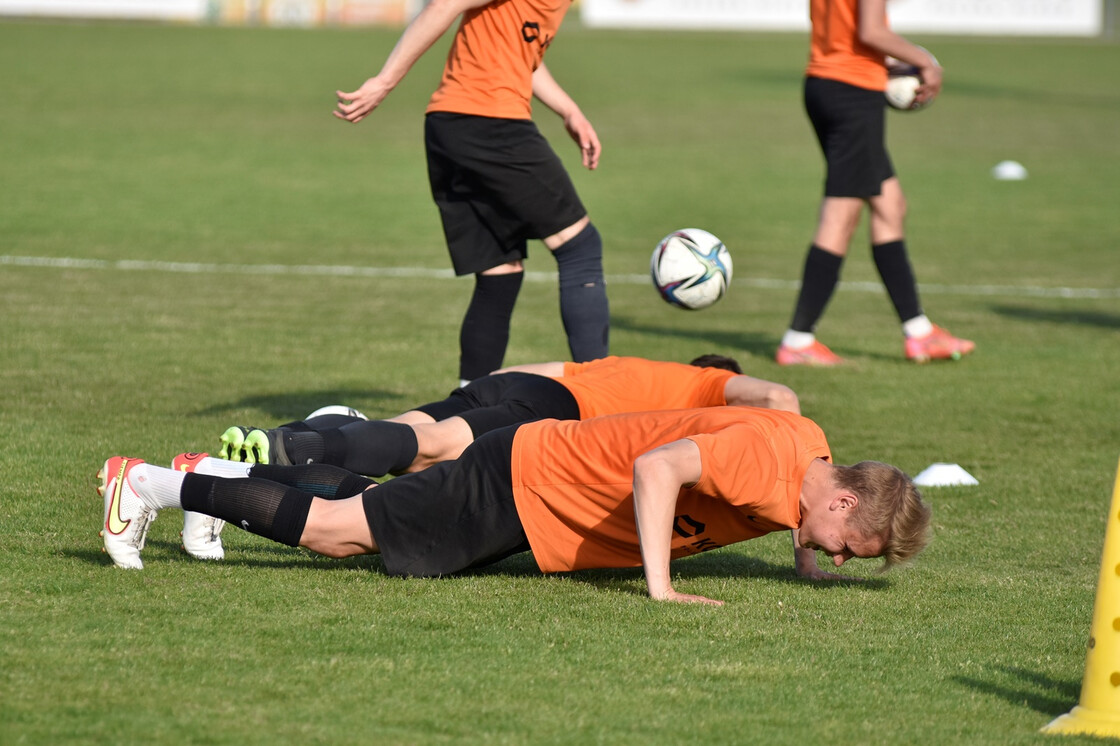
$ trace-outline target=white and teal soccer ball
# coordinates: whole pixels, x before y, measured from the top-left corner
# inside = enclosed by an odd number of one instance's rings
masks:
[[[708,231],[694,228],[687,228],[670,233],[658,243],[651,256],[651,275],[654,286],[665,301],[675,306],[690,310],[698,310],[712,305],[725,294],[732,278],[732,258],[722,241]]]
[[[367,416],[358,410],[342,405],[329,405],[319,408],[308,415],[304,420],[309,420],[317,417],[331,415],[340,415],[354,417],[363,420],[368,420]]]

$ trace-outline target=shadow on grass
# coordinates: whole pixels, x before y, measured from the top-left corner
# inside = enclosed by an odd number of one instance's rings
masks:
[[[611,315],[611,329],[648,335],[654,337],[665,337],[705,341],[713,346],[713,352],[720,349],[742,349],[752,354],[766,357],[772,355],[776,349],[779,341],[775,335],[743,331],[724,331],[694,327],[676,329],[649,325],[624,316]]]
[[[815,582],[800,578],[791,565],[776,565],[757,559],[734,553],[704,554],[676,561],[672,565],[673,577],[687,580],[696,578],[715,577],[770,580],[791,583],[806,584],[816,588],[825,589],[837,585],[855,585],[868,588],[885,588],[888,584],[884,578],[873,578],[868,580]],[[574,582],[584,583],[599,590],[607,590],[645,595],[644,573],[640,567],[607,569],[585,570],[561,574]],[[524,553],[493,565],[468,571],[462,574],[483,575],[540,576],[539,571],[530,554]]]
[[[991,680],[984,680],[972,677],[954,676],[953,681],[980,692],[998,697],[1013,705],[1026,705],[1035,711],[1050,717],[1056,717],[1067,712],[1078,702],[1082,682],[1061,681],[1053,679],[1037,672],[1017,667],[999,666],[992,669]],[[1009,683],[1005,680],[1009,677],[1017,680]]]
[[[874,577],[868,579],[847,581],[811,581],[800,578],[791,565],[777,565],[739,554],[729,553],[717,555],[705,554],[675,561],[672,567],[674,577],[687,580],[712,577],[758,579],[806,585],[822,590],[838,586],[857,586],[861,588],[882,589],[888,586],[887,579]],[[308,569],[318,566],[325,570],[348,569],[385,574],[379,555],[366,555],[336,560],[305,550],[276,545],[250,547],[244,550],[227,547],[227,558],[219,564],[225,567],[242,567],[280,569]],[[588,570],[558,574],[577,583],[582,583],[600,591],[613,591],[645,596],[644,574],[640,567]],[[488,566],[466,570],[447,577],[544,577],[529,552],[524,552]],[[144,558],[147,565],[156,562],[184,562],[205,565],[208,561],[191,559],[181,550],[177,542],[148,541]],[[112,561],[99,549],[70,548],[64,552],[67,556],[94,565],[109,565]]]
[[[402,403],[405,398],[401,393],[376,389],[326,389],[318,391],[309,391],[249,396],[229,403],[212,405],[194,412],[195,416],[204,417],[229,414],[247,409],[258,409],[278,420],[290,421],[301,417],[323,406],[338,404],[353,406],[373,400],[377,409],[394,410],[401,407],[407,408],[419,402]]]
[[[1076,309],[1057,310],[1015,306],[995,305],[990,308],[995,313],[1021,321],[1066,324],[1072,324],[1109,329],[1115,329],[1120,328],[1120,314],[1116,314]]]
[[[212,564],[231,567],[273,568],[277,569],[294,568],[304,569],[319,566],[325,569],[348,569],[381,572],[383,568],[380,557],[376,555],[365,555],[342,559],[333,559],[305,550],[276,544],[263,546],[255,546],[243,549],[226,547],[226,559]],[[208,566],[212,561],[194,559],[186,554],[177,542],[149,540],[142,555],[145,565],[164,562],[171,563],[181,562]],[[111,565],[111,560],[100,548],[94,549],[69,548],[63,552],[66,556],[94,565]]]

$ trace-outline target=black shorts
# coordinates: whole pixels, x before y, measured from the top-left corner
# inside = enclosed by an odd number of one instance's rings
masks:
[[[439,421],[458,415],[468,423],[475,438],[496,429],[537,419],[549,418],[565,420],[580,420],[579,404],[569,390],[555,379],[529,373],[512,372],[482,377],[471,382],[467,386],[455,390],[444,400],[415,408]]]
[[[455,274],[463,275],[475,273],[527,257],[527,240],[548,237],[582,219],[587,214],[563,165],[532,120],[501,119],[434,111],[425,117],[425,139],[431,192],[440,212]]]
[[[443,462],[423,471],[394,478],[363,493],[363,505],[370,531],[381,553],[386,573],[399,576],[430,577],[450,574],[466,569],[493,563],[512,555],[529,550],[529,544],[517,512],[512,490],[511,463],[512,446],[517,425],[495,431],[474,442],[458,460]]]
[[[826,197],[852,197],[866,199],[881,194],[881,183],[895,175],[885,143],[885,100],[882,92],[862,88],[838,81],[807,76],[804,85],[804,104],[825,157],[827,166],[824,193]]]

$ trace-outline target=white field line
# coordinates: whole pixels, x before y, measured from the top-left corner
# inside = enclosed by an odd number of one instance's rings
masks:
[[[0,256],[0,265],[50,268],[149,271],[192,274],[330,276],[344,277],[454,279],[453,270],[412,267],[381,267],[320,265],[234,264],[125,260],[107,260],[53,257],[5,256]],[[1006,285],[963,285],[919,284],[921,293],[979,296],[1109,299],[1120,298],[1120,288],[1083,288]],[[800,281],[763,278],[737,277],[734,284],[766,289],[797,290]],[[605,276],[608,284],[645,284],[650,282],[648,274],[614,274]],[[882,293],[884,288],[878,282],[841,282],[839,290]],[[556,282],[557,273],[526,271],[525,280],[532,282]]]

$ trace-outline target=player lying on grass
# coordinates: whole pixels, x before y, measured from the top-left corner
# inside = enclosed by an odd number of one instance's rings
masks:
[[[709,353],[686,364],[614,356],[586,363],[552,362],[515,366],[478,379],[452,393],[442,401],[426,404],[387,420],[366,421],[362,418],[333,415],[290,423],[271,430],[231,427],[221,436],[220,457],[247,462],[284,464],[323,463],[340,466],[352,472],[375,477],[419,471],[436,463],[457,458],[478,436],[500,427],[546,418],[566,420],[629,412],[733,405],[765,407],[800,413],[798,397],[788,386],[743,375],[737,360]],[[222,523],[188,512],[184,520],[184,549],[200,559],[220,559],[224,551],[220,539]],[[795,536],[795,564],[800,575],[814,580],[839,577],[819,569],[813,551],[797,549]]]
[[[442,461],[456,459],[475,438],[494,429],[535,419],[580,419],[629,412],[735,405],[775,408],[800,413],[798,397],[788,386],[743,375],[739,364],[731,358],[707,354],[686,364],[613,356],[585,363],[552,362],[515,366],[475,380],[442,400],[422,405],[390,419],[373,421],[336,415],[285,424],[269,430],[231,426],[220,438],[220,457],[238,461],[281,464],[328,463],[370,477],[419,471]]]
[[[931,511],[909,478],[894,467],[870,461],[848,467],[833,465],[825,435],[812,421],[792,413],[744,406],[622,414],[581,421],[541,420],[491,431],[475,441],[460,458],[380,484],[330,465],[251,465],[184,454],[170,470],[119,456],[106,460],[100,473],[104,510],[104,547],[119,567],[142,568],[140,554],[149,523],[160,509],[177,508],[204,513],[275,541],[333,557],[380,553],[386,573],[402,576],[441,576],[488,564],[530,550],[540,570],[547,573],[596,568],[643,567],[652,599],[720,603],[672,589],[669,561],[782,530],[798,529],[802,547],[827,553],[837,567],[852,557],[884,557],[887,568],[913,558],[928,543]]]

